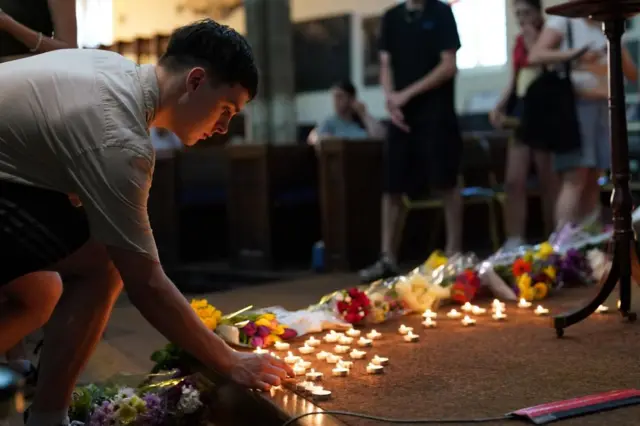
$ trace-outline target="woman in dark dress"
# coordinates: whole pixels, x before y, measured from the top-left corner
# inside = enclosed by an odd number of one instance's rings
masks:
[[[0,0],[0,63],[19,59],[35,54],[47,52],[52,50],[77,47],[76,0]],[[62,292],[61,279],[58,286],[52,285],[51,281],[47,281],[41,288],[34,288],[33,293],[40,295],[35,299],[32,307],[34,320],[40,321],[42,327],[49,318],[42,318],[41,312],[51,312],[61,296]],[[23,342],[6,352],[6,357],[10,367],[25,376],[29,384],[34,384],[36,376],[36,370],[28,359]],[[0,294],[0,307],[3,303],[2,299],[11,299],[11,294]],[[0,111],[0,121],[2,116]]]

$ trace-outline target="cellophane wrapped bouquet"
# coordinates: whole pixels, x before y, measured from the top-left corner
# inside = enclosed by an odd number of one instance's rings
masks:
[[[99,426],[116,425],[145,426],[166,426],[170,425],[185,426],[200,424],[206,419],[211,408],[210,393],[213,389],[213,384],[202,375],[196,374],[183,377],[176,370],[144,377],[128,376],[110,380],[111,384],[82,386],[74,391],[69,412],[69,417],[73,425]]]
[[[411,311],[407,304],[398,291],[398,285],[404,281],[404,277],[395,277],[395,278],[384,280],[379,280],[373,283],[366,289],[364,293],[369,299],[369,309],[368,316],[364,319],[368,322],[376,324],[384,322],[390,319],[405,315]]]

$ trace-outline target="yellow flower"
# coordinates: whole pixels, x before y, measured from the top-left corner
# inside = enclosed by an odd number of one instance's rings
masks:
[[[530,287],[521,292],[521,297],[528,301],[530,301],[534,300],[536,293],[535,289]]]
[[[201,318],[203,322],[207,328],[213,331],[217,328],[217,320],[213,318]]]
[[[542,244],[541,244],[535,256],[539,259],[546,260],[549,256],[553,254],[554,252],[553,248],[551,244],[547,242],[546,242]]]
[[[534,292],[535,292],[534,297],[536,300],[540,300],[545,298],[548,295],[549,289],[546,283],[540,282],[535,284],[533,288]]]
[[[555,280],[556,278],[556,270],[553,266],[549,266],[545,268],[543,272],[552,280]]]
[[[273,321],[276,318],[274,314],[269,313],[265,313],[265,314],[260,315],[259,319],[265,319],[269,321]]]
[[[209,305],[206,299],[192,299],[191,304],[192,308],[197,309],[203,308]]]
[[[279,325],[273,329],[273,334],[274,334],[278,336],[283,335],[285,331],[285,327],[281,325]]]
[[[531,288],[532,280],[528,273],[526,273],[519,276],[517,282],[517,286],[521,293]]]
[[[381,310],[376,310],[374,316],[374,322],[379,323],[381,323],[385,321],[386,317],[385,318],[385,313]]]
[[[522,258],[525,262],[530,263],[533,261],[534,255],[532,251],[527,251],[522,257]]]
[[[138,413],[142,413],[146,411],[146,405],[144,401],[138,396],[137,395],[133,395],[130,400],[129,403]]]
[[[272,334],[270,334],[264,338],[264,346],[267,347],[272,345],[277,341],[281,341],[281,339],[279,337]]]
[[[267,327],[271,329],[272,327],[272,325],[271,320],[268,320],[264,318],[260,318],[255,322],[256,326],[263,326]]]
[[[116,417],[121,424],[128,424],[134,421],[137,417],[138,413],[135,408],[128,404],[122,404],[116,412]]]
[[[435,269],[447,263],[448,260],[446,256],[444,256],[438,251],[434,251],[429,257],[425,263],[425,266],[431,269]]]

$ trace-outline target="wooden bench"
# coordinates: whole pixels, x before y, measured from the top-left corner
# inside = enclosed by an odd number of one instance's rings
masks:
[[[282,145],[249,144],[227,146],[229,162],[228,209],[231,255],[232,265],[246,269],[265,270],[287,266],[308,267],[311,257],[311,249],[314,242],[320,239],[320,227],[316,160],[313,148],[306,145]]]
[[[179,229],[179,240],[181,259],[182,263],[205,261],[212,261],[222,259],[228,255],[227,208],[227,184],[228,166],[225,148],[221,146],[208,146],[203,148],[185,148],[176,155],[176,201],[179,218],[177,225]]]
[[[354,141],[332,140],[323,142],[319,154],[319,167],[323,239],[325,246],[325,257],[326,267],[330,270],[350,270],[365,266],[378,256],[380,241],[380,203],[382,191],[382,141]]]

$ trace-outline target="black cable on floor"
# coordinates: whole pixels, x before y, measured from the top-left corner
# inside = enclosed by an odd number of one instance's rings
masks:
[[[290,426],[302,418],[314,415],[330,415],[348,417],[352,417],[370,420],[382,423],[397,424],[472,424],[494,422],[509,419],[509,416],[502,416],[485,418],[467,419],[410,419],[388,418],[347,411],[321,411],[305,413],[292,418],[285,422],[282,426]]]

